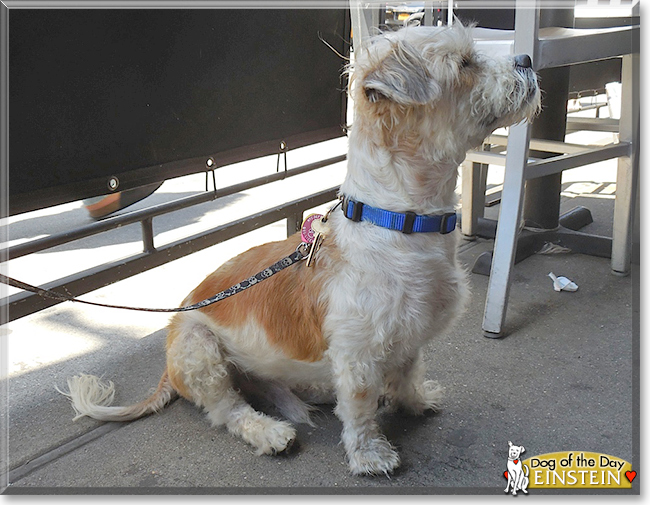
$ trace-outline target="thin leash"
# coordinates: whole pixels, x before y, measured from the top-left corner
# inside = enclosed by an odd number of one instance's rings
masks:
[[[89,305],[109,308],[149,312],[185,312],[206,307],[243,291],[267,279],[286,268],[307,258],[312,245],[302,242],[292,254],[283,258],[269,267],[254,275],[209,298],[189,306],[174,308],[148,308],[114,305],[82,300],[70,295],[66,295],[50,290],[36,287],[4,275],[0,273],[0,282],[10,286],[34,293],[43,297],[60,301],[69,301]]]
[[[319,249],[320,242],[313,243],[313,239],[305,242],[303,234],[303,241],[299,244],[294,252],[254,275],[209,298],[188,306],[173,308],[148,308],[117,305],[81,300],[71,295],[67,295],[34,286],[4,275],[0,273],[0,282],[19,289],[34,293],[42,297],[62,301],[68,301],[88,305],[109,308],[146,312],[171,313],[186,312],[203,308],[239,293],[269,278],[279,272],[303,260],[307,260],[307,266],[311,266],[315,252]],[[341,204],[341,199],[322,218],[323,222],[327,221],[331,212]]]

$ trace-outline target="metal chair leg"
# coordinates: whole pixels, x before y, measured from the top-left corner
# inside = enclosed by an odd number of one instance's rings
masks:
[[[522,210],[525,184],[525,170],[528,159],[528,150],[530,139],[530,125],[526,123],[521,123],[510,128],[506,161],[506,168],[502,196],[502,200],[495,242],[485,308],[483,326],[485,336],[493,338],[501,336],[506,313],[510,284],[511,273],[515,259],[520,218]]]

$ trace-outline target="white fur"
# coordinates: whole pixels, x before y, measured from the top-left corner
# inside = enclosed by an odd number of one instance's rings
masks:
[[[416,233],[408,235],[364,222],[352,222],[336,210],[329,218],[329,230],[312,268],[299,264],[223,304],[223,311],[183,313],[172,318],[168,343],[168,367],[158,391],[167,392],[169,383],[181,394],[205,409],[212,424],[225,426],[254,446],[259,453],[276,453],[288,449],[296,435],[290,424],[256,412],[246,403],[242,391],[267,392],[291,420],[308,420],[308,410],[297,398],[318,401],[336,397],[336,413],[343,423],[342,439],[351,471],[355,474],[389,474],[399,465],[399,456],[388,440],[381,434],[375,416],[379,402],[415,414],[439,408],[443,388],[427,379],[421,351],[429,341],[447,330],[462,311],[468,294],[465,273],[456,260],[458,234]],[[539,107],[539,91],[533,71],[515,67],[513,58],[494,59],[475,53],[469,28],[410,28],[375,38],[350,69],[356,118],[349,139],[348,172],[340,193],[373,206],[395,211],[435,214],[454,211],[457,170],[468,149],[481,142],[493,129],[534,116]],[[79,413],[103,419],[103,408],[110,408],[113,416],[125,409],[133,419],[133,407],[95,407],[113,398],[96,382],[80,388],[71,387],[70,395]],[[254,264],[264,252],[268,265],[280,259],[269,253],[296,246],[292,237],[285,244],[256,247],[223,267],[201,285],[211,286],[238,265]],[[283,313],[286,335],[270,334],[265,325],[289,303],[308,310]],[[323,315],[316,335],[299,334],[311,313]],[[307,346],[307,336],[326,344],[324,353]],[[304,283],[306,294],[293,299],[296,282]],[[277,286],[281,292],[267,293],[262,286]],[[297,351],[305,351],[300,359],[293,357]],[[155,394],[149,403],[159,405]]]
[[[176,396],[175,392],[166,381],[166,377],[164,376],[155,395],[144,401],[129,407],[116,407],[110,406],[113,401],[115,392],[114,385],[110,380],[106,382],[97,377],[86,374],[81,374],[67,380],[68,388],[68,393],[56,388],[58,392],[69,398],[76,414],[73,421],[85,416],[106,421],[128,421],[159,411]]]

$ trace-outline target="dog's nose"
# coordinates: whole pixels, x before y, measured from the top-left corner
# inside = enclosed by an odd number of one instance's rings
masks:
[[[520,68],[531,68],[532,66],[532,61],[529,55],[525,54],[521,54],[514,57],[515,65]]]

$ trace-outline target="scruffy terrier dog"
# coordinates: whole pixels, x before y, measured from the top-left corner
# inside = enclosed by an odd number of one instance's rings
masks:
[[[541,106],[537,79],[527,55],[495,59],[475,50],[470,27],[411,27],[373,38],[351,67],[351,90],[355,109],[354,124],[349,139],[348,172],[340,191],[343,206],[330,214],[324,239],[311,268],[303,260],[246,291],[205,308],[175,315],[168,326],[167,367],[156,390],[149,399],[129,407],[110,406],[114,387],[86,374],[69,380],[70,397],[78,414],[102,420],[127,421],[158,411],[178,394],[203,408],[214,426],[224,425],[263,454],[287,451],[297,435],[291,424],[256,411],[246,400],[243,392],[267,393],[290,422],[309,422],[309,404],[336,401],[335,413],[343,423],[342,438],[350,469],[355,474],[389,474],[400,464],[398,453],[380,431],[376,417],[379,402],[417,414],[439,407],[442,388],[426,378],[421,349],[433,338],[446,330],[462,310],[467,291],[465,275],[456,260],[455,192],[458,168],[468,151],[496,129],[533,117]],[[258,246],[225,263],[187,296],[184,306],[206,299],[272,264],[296,250],[302,241],[299,233],[287,240]]]

